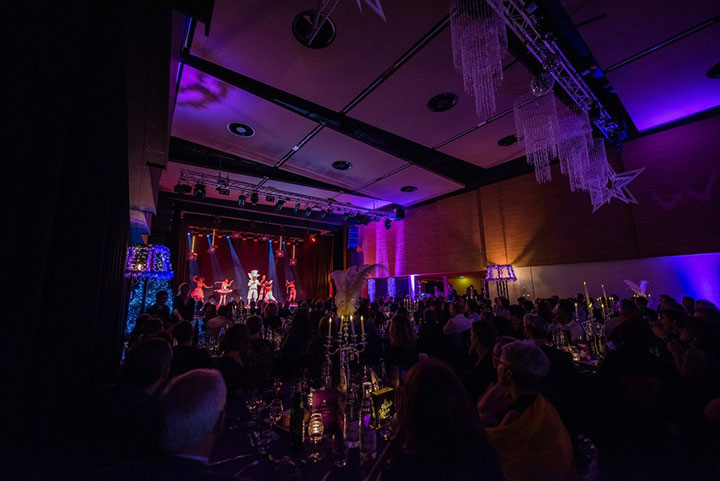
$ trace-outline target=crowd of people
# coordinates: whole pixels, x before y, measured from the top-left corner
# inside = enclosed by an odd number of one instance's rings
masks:
[[[720,473],[720,311],[709,301],[661,296],[656,310],[642,297],[620,300],[611,295],[602,313],[600,304],[579,294],[574,298],[516,299],[456,296],[452,303],[440,296],[409,303],[405,299],[361,300],[355,322],[362,318],[367,344],[358,362],[382,374],[387,384],[396,387],[398,410],[394,423],[395,443],[382,459],[379,479],[501,479],[515,481],[596,479],[598,469],[609,479],[711,479]],[[212,475],[206,463],[223,422],[224,404],[277,381],[307,377],[319,383],[325,357],[325,338],[337,332],[332,299],[302,302],[297,309],[275,304],[188,307],[187,287],[181,285],[171,311],[163,309],[168,293],[159,293],[156,304],[138,319],[128,341],[128,348],[118,383],[108,389],[101,427],[114,447],[102,462],[105,475],[126,475],[130,460],[142,459],[151,474],[183,472],[186,464],[197,463],[194,472]],[[590,312],[604,326],[602,358],[584,362],[567,347],[583,341]]]

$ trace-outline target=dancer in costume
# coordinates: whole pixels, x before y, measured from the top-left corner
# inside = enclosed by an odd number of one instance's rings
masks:
[[[205,285],[205,278],[203,277],[198,278],[196,274],[192,280],[196,284],[196,288],[191,292],[190,296],[197,302],[201,304],[204,302],[204,288],[208,289],[212,289],[214,287],[209,285]]]
[[[258,297],[258,289],[260,285],[260,281],[258,280],[259,274],[257,270],[253,270],[248,273],[249,280],[248,285],[248,294],[247,298],[248,300],[248,304],[251,302],[257,302],[259,298]]]
[[[264,285],[265,283],[266,277],[267,276],[263,275],[262,276],[259,280],[258,287],[258,299],[259,301],[263,301],[265,296],[265,289]]]
[[[226,277],[224,281],[217,281],[213,284],[220,284],[222,288],[214,290],[220,295],[218,305],[226,305],[226,295],[232,292],[232,289],[229,288],[235,280],[228,280]]]
[[[273,286],[273,280],[267,280],[263,283],[264,301],[266,302],[270,302],[277,303],[277,301],[274,297],[272,290]]]
[[[286,279],[286,291],[288,296],[287,299],[288,302],[295,302],[296,298],[296,294],[297,292],[295,286],[295,281],[287,281]]]

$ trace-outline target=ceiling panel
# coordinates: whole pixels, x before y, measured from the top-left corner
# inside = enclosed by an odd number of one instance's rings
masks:
[[[465,186],[440,176],[420,167],[410,166],[361,190],[360,192],[406,206],[427,200],[464,188]],[[419,188],[414,192],[405,193],[400,191],[401,187],[410,185]]]
[[[474,131],[438,149],[443,152],[462,159],[479,166],[486,168],[524,156],[524,146],[520,143],[505,147],[499,146],[498,141],[502,138],[516,133],[513,113],[509,114]]]
[[[273,165],[294,146],[296,142],[316,126],[314,122],[214,78],[185,65],[183,72],[173,119],[172,135],[199,144],[267,164]],[[228,132],[227,125],[232,122],[240,122],[250,125],[255,131],[255,137],[243,138]]]
[[[638,130],[646,130],[720,105],[720,81],[706,78],[706,71],[719,60],[717,47],[720,43],[720,24],[715,24],[611,72],[608,77]],[[662,0],[629,2],[625,0],[562,0],[574,23],[579,23],[602,14],[607,16],[579,28],[579,32],[602,68],[606,69],[614,64],[680,33],[718,14],[718,3],[706,0]]]
[[[254,0],[248,1],[216,0],[209,37],[205,37],[202,24],[196,30],[192,48],[194,54],[250,77],[335,110],[339,110],[368,85],[449,12],[450,0],[440,0],[429,2],[380,2],[387,21],[383,21],[365,2],[340,1],[331,16],[337,27],[337,34],[333,43],[325,49],[307,48],[298,43],[292,34],[291,27],[294,17],[302,11],[317,8],[317,0]],[[363,5],[362,13],[357,4]]]
[[[295,173],[308,176],[353,190],[394,170],[407,164],[403,160],[369,146],[340,133],[324,128],[284,164],[282,168]],[[333,168],[332,163],[337,160],[344,160],[352,163],[352,169],[345,171],[340,171]]]
[[[462,76],[454,69],[453,62],[450,30],[445,31],[424,48],[396,73],[381,85],[356,107],[351,111],[350,116],[431,147],[471,127],[480,121],[476,114],[473,98],[464,92]],[[511,66],[505,73],[503,82],[497,93],[496,102],[497,106],[496,113],[510,108],[517,97],[529,89],[530,75],[520,62]],[[435,95],[448,92],[458,95],[458,103],[447,112],[434,112],[427,109],[427,103]],[[506,64],[513,60],[507,55]]]
[[[636,126],[641,131],[674,121],[720,105],[720,79],[709,79],[706,74],[708,69],[720,60],[720,24],[717,24],[617,70],[607,75]],[[716,48],[707,48],[713,44]]]

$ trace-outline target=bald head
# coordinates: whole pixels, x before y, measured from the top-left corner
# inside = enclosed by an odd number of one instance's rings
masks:
[[[160,406],[164,421],[164,429],[161,443],[164,450],[170,453],[202,454],[209,451],[222,426],[227,392],[225,383],[219,371],[209,369],[196,369],[177,377],[170,382],[160,397]]]

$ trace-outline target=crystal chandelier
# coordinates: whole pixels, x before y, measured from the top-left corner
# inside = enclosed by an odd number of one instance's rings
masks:
[[[592,142],[592,132],[587,113],[575,105],[571,105],[567,108],[562,108],[558,111],[559,141],[557,147],[561,173],[568,176],[572,191],[581,190],[585,191],[589,189],[589,182],[586,176],[589,169],[589,146]]]
[[[477,116],[484,121],[496,111],[496,91],[503,79],[502,50],[507,47],[507,35],[503,17],[496,12],[503,0],[453,0],[450,12],[450,20],[454,66],[462,74],[465,92],[474,97]]]
[[[535,168],[536,179],[539,184],[551,181],[550,161],[558,156],[557,146],[559,130],[555,99],[554,94],[550,91],[539,96],[532,92],[528,92],[517,99],[514,104],[514,115],[518,138],[524,142],[527,162]]]

